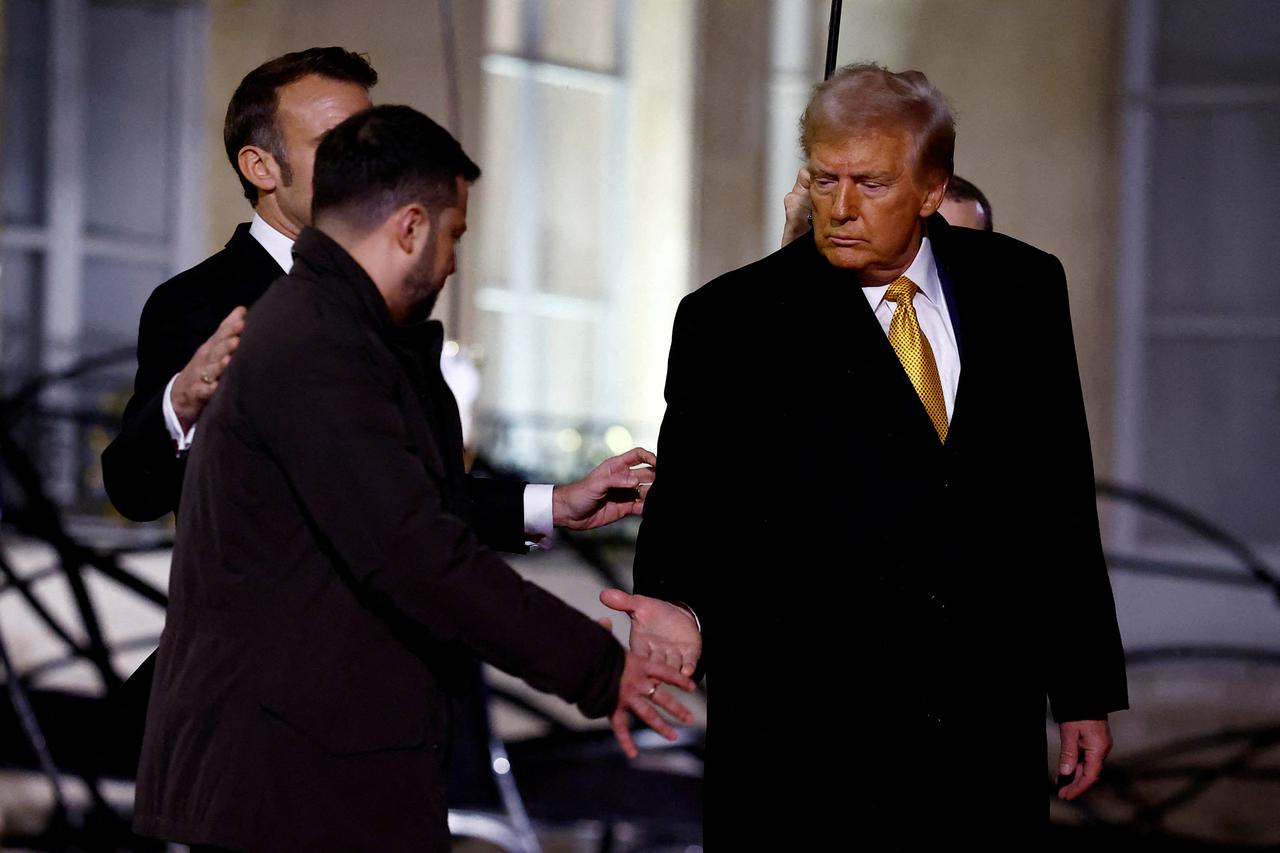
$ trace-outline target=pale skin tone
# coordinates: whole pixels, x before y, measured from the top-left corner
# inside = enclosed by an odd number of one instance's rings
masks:
[[[946,175],[931,176],[914,162],[910,137],[906,133],[887,130],[853,136],[815,132],[808,161],[784,201],[787,217],[783,246],[805,233],[810,227],[806,217],[812,212],[813,238],[819,250],[832,266],[850,271],[860,286],[876,286],[892,282],[910,266],[920,246],[926,218],[939,210],[946,188]],[[701,653],[701,636],[689,611],[672,603],[608,589],[601,596],[602,603],[631,617],[631,647],[691,674]],[[1096,782],[1113,743],[1107,720],[1066,721],[1060,724],[1059,798],[1075,800]]]
[[[693,615],[687,609],[663,600],[627,593],[616,588],[601,592],[600,600],[609,608],[626,614],[630,619],[629,647],[631,653],[662,664],[686,677],[693,674],[702,649],[702,638]],[[629,729],[627,711],[619,707],[609,719],[616,738],[628,755],[633,755],[635,748]],[[665,695],[654,680],[641,690],[655,702]],[[677,717],[687,724],[692,718]]]
[[[460,180],[457,204],[440,212],[434,224],[422,204],[404,205],[367,233],[354,232],[339,220],[322,218],[316,225],[346,249],[372,279],[385,300],[393,321],[402,324],[422,318],[423,306],[431,303],[455,268],[455,244],[466,228],[467,185]],[[621,748],[631,759],[639,755],[627,723],[633,714],[666,739],[674,741],[678,734],[660,712],[664,711],[683,724],[692,723],[693,713],[671,694],[654,688],[663,683],[691,693],[696,687],[687,675],[661,658],[632,649],[627,652],[616,706],[609,719]],[[641,475],[631,470],[627,460],[652,461],[652,454],[639,448],[605,463],[573,487],[564,487],[570,494],[562,499],[576,523],[584,527],[601,518],[630,514],[627,506],[610,509],[603,493],[615,487],[609,483],[641,484]],[[608,618],[600,620],[604,627],[611,628]],[[574,487],[589,484],[577,494]],[[432,240],[432,227],[438,232]]]

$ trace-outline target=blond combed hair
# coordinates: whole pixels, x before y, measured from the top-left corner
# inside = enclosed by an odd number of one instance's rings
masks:
[[[800,122],[800,144],[807,158],[816,137],[834,134],[851,137],[877,132],[901,130],[909,133],[913,141],[913,151],[921,174],[931,172],[950,178],[954,168],[955,123],[950,107],[941,92],[919,71],[892,72],[875,63],[855,63],[838,68],[830,78],[815,86]]]

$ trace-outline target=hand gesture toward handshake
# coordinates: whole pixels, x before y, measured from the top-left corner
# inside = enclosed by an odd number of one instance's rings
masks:
[[[636,758],[639,753],[630,730],[630,715],[635,714],[640,720],[669,741],[676,741],[676,731],[657,709],[663,709],[680,722],[687,725],[693,721],[693,715],[678,699],[661,689],[661,684],[669,684],[691,693],[696,689],[692,681],[677,670],[659,661],[629,649],[621,681],[617,706],[610,716],[610,723],[618,743],[629,758]]]
[[[701,651],[701,636],[692,614],[682,607],[658,599],[628,594],[616,588],[601,593],[601,601],[610,608],[627,614],[631,622],[627,668],[624,672],[618,707],[610,718],[615,735],[626,754],[633,759],[638,753],[629,729],[628,711],[634,713],[644,722],[668,740],[674,740],[677,734],[656,710],[659,706],[687,725],[693,716],[678,700],[659,689],[659,681],[693,692],[695,686],[689,677],[695,671]]]

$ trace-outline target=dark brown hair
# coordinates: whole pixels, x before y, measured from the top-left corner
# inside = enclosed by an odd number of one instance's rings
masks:
[[[245,145],[254,145],[271,153],[280,165],[283,179],[287,186],[292,180],[292,172],[286,156],[282,135],[276,119],[280,88],[311,74],[359,85],[369,91],[379,78],[365,56],[339,47],[316,47],[283,55],[263,63],[244,77],[231,98],[224,123],[224,144],[228,158],[240,181],[247,199],[256,206],[258,189],[239,171],[238,153]]]
[[[433,220],[441,210],[458,204],[458,177],[469,183],[478,179],[481,171],[451,134],[425,115],[407,106],[383,105],[353,115],[328,132],[317,149],[313,181],[312,219],[318,224],[324,217],[335,217],[362,234],[377,226],[393,211],[406,204],[422,203]]]

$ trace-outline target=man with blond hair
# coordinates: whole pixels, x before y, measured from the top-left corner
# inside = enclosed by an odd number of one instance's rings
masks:
[[[632,646],[685,669],[706,668],[709,694],[706,836],[714,849],[824,849],[835,842],[874,841],[867,849],[911,849],[945,840],[1030,841],[1047,826],[1045,697],[1060,728],[1059,796],[1074,799],[1094,782],[1111,744],[1107,715],[1128,705],[1122,651],[1097,522],[1090,445],[1074,349],[1064,270],[1055,257],[1003,235],[949,225],[938,213],[952,169],[955,131],[950,108],[923,74],[853,64],[816,88],[802,119],[802,143],[811,177],[812,232],[687,296],[676,315],[659,449],[663,464],[648,498],[635,561],[636,596],[609,590],[605,603],[632,616]],[[756,473],[749,502],[727,500],[719,471],[704,462],[711,455],[750,458]]]

